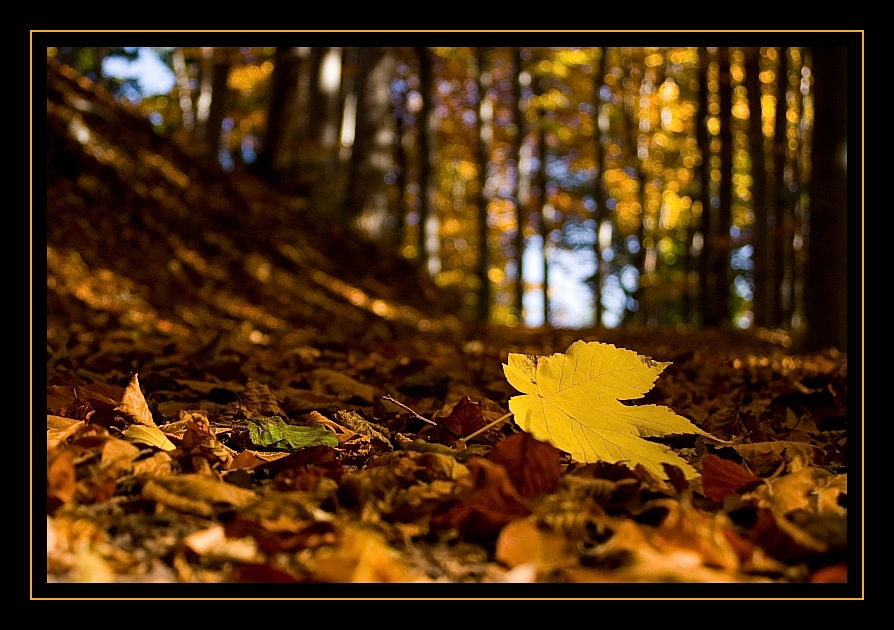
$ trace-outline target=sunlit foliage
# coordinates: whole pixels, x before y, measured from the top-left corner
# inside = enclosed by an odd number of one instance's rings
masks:
[[[760,112],[750,112],[742,48],[503,48],[433,48],[433,94],[422,93],[418,49],[395,48],[394,74],[390,84],[396,157],[386,178],[402,221],[398,245],[403,255],[426,265],[437,285],[470,317],[479,311],[477,301],[485,296],[491,321],[498,324],[579,328],[599,322],[612,328],[627,323],[683,326],[698,325],[699,260],[708,248],[722,246],[728,254],[729,322],[743,329],[753,325],[753,304],[754,142],[763,142],[765,180],[778,201],[771,214],[786,273],[781,289],[782,308],[794,329],[800,325],[809,218],[810,143],[813,111],[810,62],[801,48],[760,48]],[[186,109],[208,107],[203,95],[213,68],[226,68],[226,105],[215,147],[222,168],[229,170],[256,160],[267,125],[267,100],[275,67],[273,48],[193,49],[184,49],[180,83],[168,94],[133,100],[162,132],[182,131]],[[422,226],[421,113],[426,98],[436,114],[432,171],[434,216]],[[64,55],[79,72],[95,75],[103,53],[95,49],[48,49],[48,55]],[[710,236],[703,231],[709,219],[716,223],[721,196],[720,183],[731,181],[728,234]],[[760,115],[762,138],[749,137],[749,117]],[[731,111],[721,112],[720,83],[731,91]],[[357,71],[346,54],[340,81],[349,82]],[[112,90],[124,98],[133,91],[119,80]],[[730,151],[730,172],[722,172],[721,151]],[[782,155],[782,168],[775,169],[772,155]],[[725,147],[721,138],[728,131],[733,145]]]

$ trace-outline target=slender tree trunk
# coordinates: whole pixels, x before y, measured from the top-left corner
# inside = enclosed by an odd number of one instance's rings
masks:
[[[514,118],[517,126],[516,169],[515,195],[516,201],[516,217],[517,231],[515,237],[515,254],[517,263],[515,299],[515,309],[519,322],[523,321],[524,278],[523,271],[523,262],[525,246],[524,228],[526,223],[530,192],[529,157],[526,152],[525,141],[527,125],[525,117],[524,95],[522,91],[521,78],[523,66],[520,48],[513,48],[513,55],[515,70],[513,77],[514,105]]]
[[[768,163],[767,197],[768,221],[767,282],[769,289],[766,294],[768,318],[768,325],[775,328],[783,326],[783,320],[780,304],[780,289],[783,279],[782,230],[783,205],[785,197],[785,188],[786,104],[787,80],[786,48],[780,48],[777,52],[774,134],[771,152]]]
[[[303,131],[303,140],[299,155],[298,175],[307,179],[311,202],[318,213],[341,218],[342,198],[340,183],[336,179],[338,168],[338,142],[341,113],[341,86],[342,48],[311,48],[311,56],[307,124]]]
[[[182,118],[182,126],[184,130],[191,133],[195,128],[196,121],[192,98],[192,91],[183,48],[179,47],[174,50],[172,55],[173,67],[175,74],[179,97],[179,102]]]
[[[438,124],[434,104],[434,60],[432,51],[424,46],[415,49],[419,59],[420,89],[422,96],[422,105],[419,112],[419,182],[420,194],[419,249],[422,261],[426,266],[429,275],[433,277],[441,271],[440,256],[440,228],[435,206],[435,189],[431,173],[435,158],[434,134]]]
[[[643,169],[643,161],[638,157],[639,130],[636,115],[639,99],[638,95],[631,105],[625,101],[624,111],[630,151],[628,161],[636,173],[639,184],[638,202],[642,209],[635,235],[639,245],[637,251],[630,253],[631,264],[638,272],[638,285],[631,296],[639,303],[636,311],[630,316],[624,318],[639,324],[645,323],[646,315],[642,298],[643,294],[642,279],[644,272],[645,251],[644,246],[644,220],[646,212],[645,195],[646,178]]]
[[[812,51],[815,103],[815,121],[812,156],[813,168],[810,187],[811,195],[810,230],[805,293],[805,312],[808,329],[805,345],[812,350],[832,346],[841,351],[847,352],[847,166],[846,162],[847,140],[847,49],[838,47],[816,47]]]
[[[478,229],[478,263],[477,274],[480,282],[477,309],[477,319],[482,322],[487,322],[490,316],[491,287],[488,273],[490,264],[489,228],[488,221],[488,202],[486,186],[489,157],[488,146],[492,131],[492,116],[487,110],[487,91],[490,85],[490,76],[486,68],[487,48],[478,48],[476,52],[477,66],[478,113],[477,156],[478,166],[477,183]]]
[[[409,161],[406,148],[408,142],[407,129],[403,115],[394,115],[395,128],[394,151],[394,169],[395,176],[394,187],[396,191],[396,209],[397,217],[402,218],[399,222],[395,236],[396,243],[402,244],[406,242],[406,218],[409,210],[405,202],[408,183]],[[405,109],[407,101],[405,92],[402,97],[401,110]]]
[[[768,270],[768,258],[773,254],[770,246],[769,215],[766,191],[767,174],[762,126],[761,87],[760,76],[760,50],[754,47],[745,49],[746,63],[745,76],[747,95],[749,106],[749,133],[752,183],[751,193],[754,215],[754,222],[751,242],[753,247],[753,265],[754,297],[753,302],[754,324],[761,327],[769,327],[773,325],[770,295],[775,291],[775,287],[771,285]]]
[[[689,259],[689,272],[698,271],[698,282],[694,286],[690,282],[690,290],[687,294],[691,296],[688,318],[691,323],[704,325],[704,317],[707,307],[707,280],[709,273],[708,261],[705,250],[705,243],[711,231],[712,203],[711,164],[712,152],[710,143],[711,139],[708,127],[709,114],[709,89],[708,66],[710,62],[708,51],[702,47],[699,51],[700,66],[699,71],[699,87],[697,108],[698,122],[696,130],[696,140],[701,157],[699,172],[699,199],[702,211],[694,221],[689,231],[690,254]]]
[[[542,270],[543,278],[542,282],[543,302],[543,327],[550,328],[549,271],[548,240],[549,236],[549,228],[546,217],[547,189],[548,176],[547,171],[547,155],[546,136],[547,112],[541,105],[538,109],[538,138],[539,166],[536,173],[536,180],[534,186],[539,192],[537,200],[537,209],[538,227],[542,248]],[[537,81],[537,92],[540,96],[546,92],[545,77],[539,77]]]
[[[709,231],[706,235],[707,274],[705,288],[703,322],[706,327],[717,327],[725,324],[729,316],[729,279],[730,228],[732,197],[732,148],[731,111],[732,93],[728,49],[719,48],[720,79],[719,83],[720,125],[720,179],[718,204],[715,209],[713,198],[709,211]]]
[[[201,134],[201,139],[208,148],[212,155],[216,155],[219,144],[222,124],[227,113],[231,99],[230,90],[228,86],[228,77],[231,64],[228,51],[219,49],[214,52],[213,59],[210,103],[208,104],[207,119],[203,117],[197,119],[197,132]]]
[[[594,251],[596,259],[594,274],[592,281],[593,293],[594,324],[598,327],[602,325],[602,305],[601,296],[603,272],[603,266],[602,251],[599,239],[600,228],[602,223],[608,216],[606,204],[607,200],[604,177],[605,161],[602,130],[600,125],[602,105],[601,90],[606,70],[606,60],[607,50],[602,46],[599,50],[599,62],[593,80],[594,115],[596,119],[594,133],[595,161],[597,169],[594,196],[596,200],[596,209],[593,217],[595,225],[596,235],[594,239]]]
[[[278,47],[274,55],[274,70],[272,75],[268,103],[267,125],[262,149],[255,164],[256,171],[262,176],[277,184],[281,184],[283,169],[288,163],[289,147],[292,136],[292,123],[297,115],[297,97],[301,64],[301,58],[297,49],[292,47]]]
[[[388,126],[391,108],[388,84],[392,76],[394,58],[390,50],[385,48],[362,47],[359,51],[357,74],[354,83],[357,106],[356,128],[342,219],[357,227],[376,240],[394,242],[397,221],[385,181],[385,174],[390,169],[392,153],[391,142],[392,133]]]

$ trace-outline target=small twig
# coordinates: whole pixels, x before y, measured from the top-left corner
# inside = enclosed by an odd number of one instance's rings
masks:
[[[406,405],[398,401],[389,395],[384,395],[382,399],[397,405],[411,413],[415,417],[430,425],[446,432],[456,439],[463,439],[459,435],[446,427],[438,424],[433,421],[422,416]]]
[[[513,414],[510,412],[501,417],[469,435],[464,438],[459,438],[464,442],[472,439],[501,423],[511,416]]]

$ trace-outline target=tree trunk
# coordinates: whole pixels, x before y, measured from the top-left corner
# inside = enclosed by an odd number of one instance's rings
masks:
[[[842,47],[817,47],[812,50],[815,93],[815,121],[813,145],[813,169],[810,187],[810,229],[805,292],[805,313],[808,328],[805,344],[811,350],[832,346],[841,351],[847,352],[847,168],[846,161],[847,139],[847,49]]]
[[[643,290],[642,282],[644,273],[645,252],[644,247],[644,220],[646,213],[646,205],[645,194],[646,178],[643,169],[643,163],[638,154],[638,147],[640,131],[636,116],[639,101],[638,97],[629,101],[625,100],[624,114],[629,146],[628,162],[636,173],[639,186],[638,191],[638,200],[641,210],[638,224],[634,235],[638,243],[638,249],[634,252],[630,252],[630,264],[637,270],[638,278],[638,285],[632,295],[638,304],[635,312],[631,315],[625,315],[625,320],[640,324],[644,324],[646,320],[646,313],[642,302]],[[641,82],[637,89],[638,95],[642,87]]]
[[[708,327],[719,327],[727,322],[729,315],[729,284],[728,280],[729,266],[731,208],[732,200],[732,177],[731,82],[728,49],[720,48],[718,61],[720,70],[719,85],[720,150],[719,157],[720,182],[716,207],[713,195],[707,211],[708,224],[705,236],[705,254],[707,266],[703,299],[703,326]]]
[[[609,215],[606,207],[607,195],[605,187],[604,174],[605,161],[602,130],[600,124],[602,104],[601,89],[606,70],[606,59],[607,51],[605,47],[600,47],[599,62],[593,80],[594,114],[596,121],[594,132],[595,160],[597,171],[594,194],[596,201],[596,209],[593,217],[595,225],[596,236],[594,240],[594,247],[596,259],[594,274],[592,281],[593,295],[594,325],[598,328],[602,323],[602,308],[601,295],[603,272],[603,262],[599,234],[602,221],[607,219]]]
[[[526,122],[521,79],[523,64],[521,56],[521,49],[516,47],[513,51],[515,70],[513,77],[514,99],[514,117],[517,127],[516,166],[515,196],[516,200],[516,219],[517,229],[515,241],[515,255],[517,263],[516,275],[515,308],[519,322],[524,322],[524,288],[523,263],[525,244],[524,228],[526,223],[528,209],[530,185],[529,160],[525,151]]]
[[[419,113],[419,186],[420,190],[419,249],[422,261],[431,277],[440,272],[440,227],[435,205],[435,186],[432,180],[432,167],[436,158],[435,153],[434,136],[438,122],[433,101],[435,97],[434,84],[434,60],[432,51],[424,47],[417,47],[416,51],[420,66],[420,90],[422,97],[422,103]]]
[[[488,140],[492,133],[492,116],[486,110],[487,91],[490,84],[490,79],[486,68],[487,48],[478,48],[476,52],[477,64],[478,116],[477,151],[478,171],[477,178],[478,234],[478,263],[477,274],[480,282],[478,296],[477,317],[480,322],[487,322],[490,316],[491,287],[488,273],[490,264],[489,230],[488,219],[488,201],[486,191],[487,172],[489,161]]]
[[[689,231],[690,253],[688,259],[690,272],[697,271],[698,281],[695,286],[689,285],[692,296],[688,316],[690,323],[704,325],[704,318],[707,307],[707,279],[709,274],[708,261],[705,249],[705,244],[711,229],[712,188],[711,179],[711,137],[708,126],[709,112],[709,86],[708,67],[710,60],[708,51],[702,46],[699,50],[700,67],[699,72],[699,86],[697,108],[698,123],[696,129],[696,140],[701,158],[699,169],[699,186],[698,199],[701,203],[701,213],[696,217]]]
[[[281,184],[285,169],[288,165],[293,128],[293,122],[297,117],[297,96],[299,85],[299,76],[301,68],[301,59],[297,48],[289,47],[278,47],[274,55],[274,69],[271,78],[266,132],[261,151],[255,164],[258,173],[277,185]]]
[[[754,219],[751,242],[753,249],[753,270],[754,292],[753,304],[754,324],[761,327],[769,327],[774,326],[771,295],[776,289],[770,284],[769,267],[773,250],[770,245],[769,214],[766,190],[767,175],[762,124],[760,65],[760,48],[745,48],[746,65],[745,72],[746,89],[749,106],[749,136],[752,184],[751,191]]]
[[[226,116],[230,101],[230,90],[228,86],[228,77],[231,64],[228,53],[219,54],[215,50],[212,69],[211,101],[208,107],[207,120],[198,119],[201,124],[197,126],[197,132],[202,134],[201,139],[207,146],[212,155],[216,154],[219,144],[222,124]]]
[[[548,245],[549,230],[546,217],[547,191],[547,183],[548,179],[547,168],[546,126],[548,113],[541,105],[538,109],[538,138],[539,164],[536,174],[536,179],[533,187],[539,191],[537,201],[537,213],[539,234],[541,238],[542,254],[543,327],[550,328],[549,279],[549,268]],[[538,89],[538,97],[546,92],[545,77],[536,78]]]
[[[381,241],[391,241],[398,231],[395,210],[390,200],[385,176],[392,164],[392,142],[393,130],[388,126],[391,110],[389,83],[392,77],[394,57],[389,49],[376,47],[360,47],[357,72],[354,84],[357,108],[356,124],[343,212],[344,219],[374,239]]]

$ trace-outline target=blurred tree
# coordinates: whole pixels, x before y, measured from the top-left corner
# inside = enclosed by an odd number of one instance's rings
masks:
[[[397,204],[392,200],[390,187],[386,184],[386,174],[392,170],[394,131],[390,124],[392,120],[389,83],[393,75],[394,55],[390,48],[362,47],[358,51],[356,72],[352,89],[350,113],[355,120],[345,119],[344,127],[349,135],[352,147],[344,201],[341,209],[342,221],[349,225],[354,225],[375,240],[388,243],[397,249],[400,234]],[[350,143],[342,136],[342,147]]]
[[[606,140],[603,128],[608,132],[608,114],[602,111],[603,107],[602,88],[606,70],[607,58],[607,51],[606,47],[600,47],[593,85],[594,115],[595,119],[594,134],[596,177],[594,194],[596,206],[593,216],[595,232],[593,241],[594,251],[596,260],[594,273],[591,281],[593,289],[594,326],[602,326],[602,279],[607,265],[603,259],[602,245],[599,234],[604,220],[609,222],[610,218],[607,207],[607,198],[605,178],[605,149],[604,144]]]
[[[491,286],[489,275],[490,259],[488,201],[486,191],[487,173],[489,166],[489,138],[493,136],[492,119],[492,111],[487,100],[487,93],[492,79],[486,67],[487,59],[487,48],[479,47],[476,51],[478,106],[477,123],[478,127],[476,151],[477,159],[477,173],[476,178],[478,218],[478,258],[477,273],[480,284],[477,299],[477,319],[482,322],[488,321],[490,314]]]
[[[432,167],[437,159],[437,149],[434,139],[434,134],[438,124],[436,111],[433,104],[435,94],[434,85],[434,62],[432,50],[426,47],[419,47],[415,49],[419,64],[419,89],[421,96],[421,106],[418,114],[419,126],[418,168],[419,208],[419,241],[418,252],[422,255],[420,259],[430,276],[434,277],[440,270],[439,220],[435,208],[435,185],[432,174]]]
[[[767,196],[767,185],[768,173],[764,150],[765,145],[763,132],[761,75],[761,53],[758,47],[745,48],[745,78],[749,111],[749,146],[752,184],[751,196],[754,219],[752,235],[754,295],[753,304],[754,324],[763,327],[774,327],[778,324],[773,319],[771,296],[776,289],[769,283],[772,251],[769,228],[770,214]]]
[[[848,219],[847,184],[847,49],[842,47],[816,47],[812,49],[812,72],[815,82],[815,134],[813,138],[809,245],[805,293],[805,311],[808,329],[805,346],[814,349],[832,346],[847,352],[847,223]]]
[[[772,167],[768,172],[772,174],[768,187],[768,226],[770,234],[770,254],[768,258],[767,281],[773,289],[767,292],[768,303],[767,308],[773,325],[783,327],[787,320],[783,308],[782,292],[785,281],[786,261],[791,259],[784,254],[790,247],[791,238],[785,239],[785,207],[790,196],[787,190],[786,172],[787,138],[787,95],[789,90],[788,71],[788,48],[782,47],[776,52],[777,64],[775,76],[774,131],[773,138]]]
[[[294,134],[294,127],[299,119],[298,104],[299,83],[303,58],[300,49],[295,47],[278,47],[274,54],[274,71],[271,77],[267,100],[267,122],[262,149],[255,164],[255,168],[259,174],[281,187],[285,186],[284,173],[289,163],[293,161],[294,144],[290,141]]]
[[[523,322],[525,285],[523,252],[525,247],[525,228],[530,194],[530,177],[528,148],[524,141],[526,125],[526,100],[523,94],[523,79],[528,80],[530,76],[523,68],[521,48],[515,47],[512,51],[512,62],[515,70],[512,81],[512,118],[516,123],[517,128],[515,148],[515,164],[514,193],[516,212],[516,234],[514,252],[516,262],[515,293],[515,314],[518,322]]]
[[[701,309],[703,327],[727,326],[730,318],[729,307],[729,264],[732,191],[732,89],[728,49],[719,48],[715,58],[708,56],[708,67],[715,63],[716,72],[709,74],[706,84],[709,93],[713,91],[710,83],[716,80],[717,104],[716,113],[711,100],[707,101],[710,124],[716,125],[716,129],[709,129],[712,136],[717,136],[717,150],[712,149],[716,141],[709,136],[708,158],[709,163],[707,184],[712,187],[707,196],[708,204],[704,214],[704,251],[702,267]],[[715,196],[712,184],[716,179],[719,188]]]

